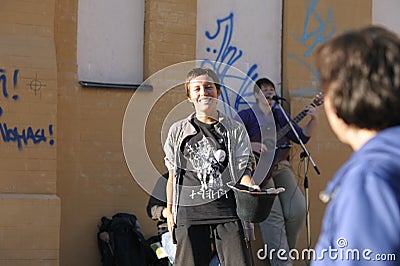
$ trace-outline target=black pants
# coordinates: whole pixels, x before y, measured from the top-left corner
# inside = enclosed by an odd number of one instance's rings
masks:
[[[207,225],[181,225],[176,227],[175,231],[177,243],[177,248],[174,265],[179,266],[208,266],[213,254],[213,247],[217,253],[221,266],[241,266],[250,264],[241,221],[235,221],[226,223]]]

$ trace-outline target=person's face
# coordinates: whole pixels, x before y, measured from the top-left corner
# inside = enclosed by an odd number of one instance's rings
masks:
[[[259,91],[255,93],[255,97],[259,103],[265,103],[265,101],[264,97],[266,98],[269,105],[271,106],[274,104],[274,100],[268,99],[269,96],[277,94],[274,88],[272,86],[268,85],[262,85]]]
[[[216,111],[217,101],[218,96],[219,98],[219,93],[216,87],[212,78],[207,75],[202,75],[192,79],[189,84],[189,101],[193,103],[197,113],[204,113],[208,114]]]

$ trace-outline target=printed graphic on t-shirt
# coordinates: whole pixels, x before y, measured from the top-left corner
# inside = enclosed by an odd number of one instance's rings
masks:
[[[216,199],[226,194],[226,188],[223,181],[223,172],[225,169],[224,163],[226,159],[226,151],[218,147],[214,140],[203,135],[201,140],[196,142],[187,141],[185,148],[187,152],[185,155],[189,168],[192,171],[200,184],[200,186],[196,186],[197,189],[193,189],[190,197],[193,199],[197,199],[200,197],[204,199]]]

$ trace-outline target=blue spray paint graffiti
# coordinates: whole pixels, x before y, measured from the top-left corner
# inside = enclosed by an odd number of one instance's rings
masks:
[[[320,78],[317,72],[314,67],[307,63],[306,59],[314,50],[317,45],[324,42],[335,34],[336,30],[336,24],[333,13],[331,9],[329,9],[325,20],[317,13],[316,8],[320,0],[308,0],[307,3],[307,7],[304,25],[303,32],[301,38],[293,37],[300,42],[307,49],[303,55],[301,56],[291,53],[288,54],[289,57],[299,62],[308,69],[317,80]],[[314,29],[310,29],[310,19],[314,19],[318,27]]]
[[[34,144],[39,144],[43,142],[47,142],[52,146],[54,145],[53,132],[53,126],[51,123],[48,127],[48,130],[41,128],[34,129],[32,126],[29,126],[25,129],[20,129],[16,126],[10,127],[4,122],[0,122],[0,128],[1,140],[5,143],[11,142],[16,143],[19,150],[22,150],[24,144],[26,147],[30,142]],[[9,99],[9,93],[8,86],[7,73],[4,69],[0,69],[0,79],[3,97],[7,100]],[[18,80],[19,70],[15,69],[13,72],[13,83],[12,83],[14,91],[15,92],[18,86]],[[14,102],[20,99],[19,94],[12,94],[11,98]],[[0,105],[0,118],[3,114],[3,110]]]
[[[253,93],[252,94],[253,82],[258,78],[257,68],[257,64],[253,64],[244,75],[239,75],[237,70],[236,74],[232,74],[232,69],[234,66],[243,55],[243,51],[232,44],[232,40],[234,29],[234,14],[230,13],[227,17],[220,19],[216,19],[217,27],[214,33],[210,33],[210,31],[205,31],[205,37],[210,41],[215,43],[220,46],[217,48],[206,47],[207,53],[211,53],[211,56],[216,58],[204,59],[201,66],[207,66],[213,69],[217,73],[221,80],[221,98],[227,105],[235,110],[239,110],[241,105],[247,105],[245,98],[252,97]],[[241,83],[240,87],[237,91],[237,95],[231,99],[229,96],[230,94],[228,89],[225,85],[227,79],[235,79]],[[224,111],[229,115],[233,115],[231,109],[227,107],[224,107]]]
[[[7,143],[12,142],[17,143],[18,150],[22,150],[23,144],[26,146],[28,145],[30,140],[34,144],[38,144],[42,142],[47,142],[47,138],[45,129],[41,128],[37,129],[34,129],[30,126],[25,129],[20,130],[17,127],[9,128],[6,123],[0,123],[0,131],[3,142]],[[49,135],[52,136],[53,129],[53,125],[49,125]],[[54,144],[54,140],[50,138],[49,143],[52,147]]]
[[[3,95],[7,99],[9,95],[7,89],[7,79],[6,72],[4,69],[0,69],[0,73],[1,73],[0,77],[0,81],[2,85],[2,89]],[[19,70],[17,69],[15,69],[13,75],[13,86],[15,90],[17,87],[18,78]],[[15,93],[12,97],[13,100],[18,100],[19,96],[16,94]]]
[[[9,94],[7,88],[7,77],[6,72],[5,70],[0,68],[0,82],[1,84],[3,97],[7,99],[9,98]],[[17,69],[15,69],[13,75],[13,88],[17,90],[17,86],[19,70]],[[15,101],[19,99],[19,96],[16,94],[15,93],[12,97],[13,100]],[[3,110],[0,105],[0,117],[3,113]]]

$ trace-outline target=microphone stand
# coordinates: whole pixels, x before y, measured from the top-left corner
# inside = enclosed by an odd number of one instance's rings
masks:
[[[275,103],[279,108],[284,116],[292,131],[296,137],[303,150],[304,151],[300,154],[301,158],[306,158],[306,156],[313,166],[313,167],[319,176],[320,172],[312,158],[310,154],[306,148],[303,142],[299,136],[293,125],[292,121],[287,115],[285,111],[279,102],[279,97],[275,98],[274,97]],[[307,248],[310,248],[311,244],[311,234],[310,225],[309,204],[308,182],[307,171],[306,165],[305,166],[305,172],[304,187],[305,191],[306,211],[306,220],[307,242]],[[304,160],[305,164],[306,164],[306,160]],[[307,262],[307,265],[309,265],[309,262]]]
[[[306,157],[306,153],[304,152],[303,151],[300,155],[300,159],[304,159],[304,174],[305,172],[304,181],[305,198],[306,208],[306,221],[307,241],[307,248],[310,249],[311,247],[311,234],[310,230],[311,224],[310,225],[309,198],[309,189],[307,171],[308,173],[308,167],[307,163],[305,159]],[[308,260],[305,264],[310,265],[310,263]]]
[[[291,120],[287,115],[285,111],[279,102],[279,100],[275,99],[275,102],[277,106],[278,106],[285,118],[291,129],[299,142],[299,143],[303,149],[304,154],[305,152],[306,157],[308,157],[315,170],[318,175],[320,174],[320,172],[312,158],[310,154],[306,148],[303,142],[299,136],[293,125]]]

